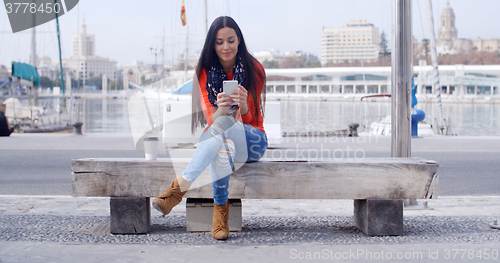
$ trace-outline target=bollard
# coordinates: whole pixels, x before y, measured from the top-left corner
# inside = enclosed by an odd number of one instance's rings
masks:
[[[349,135],[347,136],[352,137],[356,137],[358,136],[357,129],[359,126],[359,124],[357,123],[350,123],[348,124],[349,130]]]
[[[424,120],[425,119],[425,115],[424,111],[417,109],[412,109],[411,112],[411,136],[416,137],[418,136],[418,124],[419,122]]]
[[[76,135],[83,135],[82,132],[82,130],[83,122],[77,122],[73,124],[73,134]]]

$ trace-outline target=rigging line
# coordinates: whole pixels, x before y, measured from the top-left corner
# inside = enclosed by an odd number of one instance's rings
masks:
[[[37,46],[36,54],[41,54],[40,57],[44,57],[45,55],[44,50],[45,52],[45,49],[48,44],[49,43],[45,41],[45,36],[43,35],[39,35],[37,30],[37,42],[36,40],[37,45],[36,48]],[[44,27],[47,25],[45,24],[41,26],[39,27]],[[42,46],[43,44],[43,48]]]
[[[44,54],[42,52],[42,44],[46,44],[44,42],[44,37],[41,35],[37,34],[36,37],[37,37],[36,41],[37,45],[36,46],[37,48],[35,56],[38,57],[37,53],[38,54],[42,54],[40,56],[40,58],[43,57]],[[44,23],[43,25],[39,25],[38,28],[40,29],[46,25]],[[40,61],[37,59],[36,61],[38,65]],[[34,66],[39,66],[37,65],[36,65]]]
[[[54,49],[52,50],[56,50],[56,54],[58,53],[58,49],[56,45],[55,44],[54,36],[53,34],[49,36],[51,36],[51,38],[50,43],[52,44]]]
[[[441,23],[440,19],[438,19],[439,22],[438,23],[434,23],[434,27],[436,27],[437,24],[438,27],[436,31],[436,28],[433,28],[433,32],[438,32],[438,37],[439,35],[439,27]],[[440,18],[439,15],[439,2],[441,1],[437,0],[436,16],[433,17]]]
[[[7,19],[3,19],[2,27],[2,31],[0,31],[1,32],[3,32],[5,29],[5,27]],[[3,47],[4,40],[0,40],[0,50],[4,50],[2,49]],[[11,31],[10,33],[12,33]]]
[[[17,58],[19,50],[18,50],[20,45],[26,42],[24,41],[19,41],[19,39],[26,38],[26,36],[24,35],[15,36],[17,35],[11,32],[12,35],[10,36],[8,45],[6,46],[5,50],[6,50],[10,49],[12,41],[13,43],[17,37],[18,42],[16,46],[16,44],[14,44],[13,52],[11,54],[11,61],[15,61]],[[2,52],[3,54],[7,54],[9,52]],[[21,58],[18,58],[19,62],[21,62]],[[26,34],[28,34],[27,32]],[[4,50],[3,48],[2,50]],[[2,57],[3,59],[3,56]]]
[[[177,19],[179,19],[180,19],[180,15],[179,18],[178,18],[177,14],[180,14],[180,6],[177,5],[177,0],[172,0],[176,2],[172,2],[173,6],[173,8],[171,9],[174,14],[172,17],[172,24],[171,22],[172,27],[172,31],[174,38],[171,39],[172,43],[172,64],[174,64],[175,60],[175,54],[177,51],[177,47],[175,41],[175,37],[178,34],[177,29],[180,24],[179,24]]]
[[[24,41],[21,42],[21,40],[20,42],[18,38],[18,42],[17,46],[15,43],[14,48],[13,57],[17,57],[18,55],[20,45],[19,42],[24,43]],[[19,58],[19,62],[21,62],[21,58]],[[14,58],[13,59],[14,61]]]
[[[417,1],[417,3],[419,11],[420,20],[422,29],[422,34],[423,34],[422,36],[424,40],[425,38],[424,28],[423,24],[421,12],[420,5],[420,1]]]
[[[3,48],[5,41],[6,43],[5,39],[2,39],[0,42],[0,50],[4,50]],[[8,53],[6,52],[1,52],[2,54],[0,56],[0,64],[3,59],[3,54]],[[5,19],[3,24],[2,26],[2,30],[6,29],[5,28],[6,23],[4,22],[6,21]],[[11,38],[12,37],[9,37],[9,41]]]

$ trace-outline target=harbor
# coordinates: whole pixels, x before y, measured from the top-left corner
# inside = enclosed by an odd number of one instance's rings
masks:
[[[300,101],[283,99],[279,101],[275,100],[274,103],[280,103],[281,116],[279,122],[282,132],[293,132],[304,131],[325,132],[346,129],[349,123],[359,123],[365,127],[369,127],[372,122],[383,119],[390,114],[390,100],[368,101]],[[86,134],[105,133],[131,133],[128,115],[128,99],[112,98],[101,99],[93,98],[87,98],[83,96],[74,100],[75,106],[73,120],[83,122],[82,132]],[[445,103],[443,105],[444,115],[450,118],[454,132],[459,136],[500,136],[500,104],[490,103]],[[438,116],[436,103],[420,102],[414,108],[421,109],[426,113],[426,118],[422,121],[428,124],[433,124]],[[268,102],[274,102],[269,97]],[[267,114],[273,115],[272,111]]]

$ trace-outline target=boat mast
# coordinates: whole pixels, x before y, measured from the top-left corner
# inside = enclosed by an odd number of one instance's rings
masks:
[[[31,66],[35,68],[36,68],[37,64],[36,66],[36,29],[35,25],[32,29],[32,35],[31,58]]]
[[[438,67],[438,63],[436,47],[436,41],[434,31],[434,21],[433,17],[432,4],[431,0],[427,1],[430,32],[430,41],[431,61],[433,69],[433,88],[437,95],[438,111],[439,116],[438,125],[438,133],[443,134],[443,128],[444,130],[443,121],[443,114],[441,96],[441,90],[439,74]]]
[[[58,19],[58,12],[55,12],[56,19],[57,35],[58,40],[59,56],[60,67],[61,83],[62,93],[64,97],[65,91],[64,83],[63,72],[62,63],[61,52],[60,33]],[[55,5],[57,1],[58,0],[54,0]]]
[[[31,119],[30,123],[30,127],[35,127],[35,117],[33,113],[33,106],[38,106],[39,104],[37,90],[37,88],[34,83],[34,78],[32,75],[31,80],[31,85],[29,94],[28,98],[30,110],[30,115]],[[33,17],[32,43],[31,58],[31,65],[36,72],[37,63],[36,58],[36,14],[34,14]]]

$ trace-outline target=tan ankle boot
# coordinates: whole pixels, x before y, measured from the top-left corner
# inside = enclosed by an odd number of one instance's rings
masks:
[[[227,200],[226,204],[222,205],[218,205],[214,204],[213,223],[212,231],[211,233],[213,238],[220,240],[224,240],[228,238],[229,234],[229,228],[228,224],[229,214],[229,203]]]
[[[162,215],[164,216],[170,213],[173,207],[180,203],[182,200],[182,198],[190,187],[190,183],[183,178],[179,176],[174,180],[164,193],[153,200],[153,207],[164,214]]]

